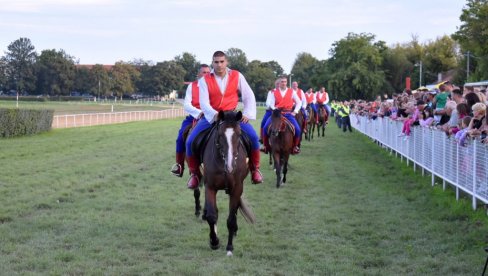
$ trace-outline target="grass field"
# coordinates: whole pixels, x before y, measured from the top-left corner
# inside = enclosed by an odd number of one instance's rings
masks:
[[[263,162],[264,184],[252,186],[246,178],[245,194],[257,217],[256,225],[249,225],[238,215],[239,231],[234,243],[234,257],[225,257],[225,246],[213,252],[208,245],[208,225],[193,216],[193,194],[185,188],[186,179],[171,177],[169,170],[174,161],[174,139],[181,120],[161,120],[115,125],[58,130],[36,136],[0,140],[0,274],[7,275],[230,275],[237,274],[262,275],[480,275],[486,255],[483,250],[488,241],[488,221],[484,210],[472,211],[469,200],[456,201],[453,192],[430,186],[430,178],[421,176],[358,133],[342,133],[334,126],[328,127],[327,137],[303,143],[301,155],[291,157],[287,185],[279,190],[274,187],[274,172]],[[226,240],[227,197],[222,191],[218,197],[220,214],[219,233],[222,243]]]
[[[114,112],[136,111],[153,110],[159,110],[173,107],[173,105],[160,103],[151,105],[152,104],[136,104],[135,101],[126,101],[114,103],[104,102],[79,102],[81,101],[73,102],[58,102],[54,101],[46,102],[27,102],[19,101],[19,108],[34,109],[52,109],[55,111],[55,115],[78,114],[99,113],[111,112],[113,107]],[[16,101],[0,101],[0,108],[16,108]],[[176,104],[176,106],[181,107],[181,105]]]

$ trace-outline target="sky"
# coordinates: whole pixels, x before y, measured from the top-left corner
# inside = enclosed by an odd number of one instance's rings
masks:
[[[370,33],[390,45],[409,42],[415,35],[421,43],[454,33],[461,24],[459,19],[466,0],[228,0],[206,1],[184,0],[24,0],[0,0],[0,56],[5,55],[8,45],[21,37],[29,38],[37,53],[50,49],[63,50],[81,64],[113,64],[118,61],[130,61],[137,59],[155,62],[171,60],[185,52],[193,54],[200,63],[210,63],[212,54],[217,50],[225,51],[231,48],[240,48],[246,55],[248,60],[277,61],[288,74],[298,54],[305,52],[320,60],[328,59],[332,44],[346,37],[348,33]]]

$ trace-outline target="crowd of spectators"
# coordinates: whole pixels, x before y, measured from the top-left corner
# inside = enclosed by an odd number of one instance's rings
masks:
[[[396,121],[401,121],[403,124],[402,132],[397,135],[405,140],[409,139],[413,127],[423,127],[436,128],[445,132],[448,136],[452,137],[461,145],[465,145],[468,139],[479,138],[482,143],[488,144],[488,119],[487,115],[488,111],[487,93],[486,88],[475,90],[457,87],[448,82],[443,82],[436,89],[431,91],[425,90],[419,90],[412,92],[407,90],[402,93],[394,94],[391,98],[386,95],[377,97],[375,101],[354,100],[350,101],[352,113],[361,116],[367,116],[369,120],[374,120],[379,117],[386,117]]]

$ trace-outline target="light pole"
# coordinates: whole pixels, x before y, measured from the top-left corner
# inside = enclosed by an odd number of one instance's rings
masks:
[[[290,73],[289,78],[289,86],[291,87],[292,80],[292,76],[295,74]]]
[[[415,64],[416,68],[418,65],[420,69],[419,76],[419,87],[423,86],[422,85],[422,61],[418,61],[420,62]]]

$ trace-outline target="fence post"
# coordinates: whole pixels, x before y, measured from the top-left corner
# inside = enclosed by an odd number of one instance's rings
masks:
[[[442,163],[443,169],[443,174],[442,172],[443,178],[442,176],[443,182],[443,190],[447,189],[446,188],[446,180],[445,182],[446,174],[446,141],[447,137],[443,137],[443,151],[442,149],[443,156],[442,160],[443,164]]]
[[[475,155],[476,154],[477,140],[473,140],[472,144],[473,144],[472,148],[473,150],[473,154],[471,155],[473,159],[473,185],[472,204],[473,210],[476,210],[477,206],[476,193],[477,195],[476,182],[476,160],[477,162]]]
[[[456,143],[456,198],[457,202],[459,199],[459,169],[460,165],[459,156],[459,145],[460,144]]]
[[[435,149],[434,151],[435,141],[435,132],[432,130],[430,130],[431,134],[431,185],[434,186],[435,182],[435,170],[434,159],[435,161],[434,155]]]

